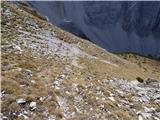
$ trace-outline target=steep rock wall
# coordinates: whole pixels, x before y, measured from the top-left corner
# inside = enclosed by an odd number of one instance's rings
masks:
[[[61,2],[63,1],[56,2],[50,1],[46,2],[30,1],[29,4],[43,15],[48,17],[50,22],[66,30],[82,37],[86,38],[111,52],[133,52],[143,54],[149,54],[155,56],[160,56],[160,2],[140,2],[136,1],[128,2],[110,2],[106,1],[102,2],[90,2],[92,1],[86,2],[87,1],[79,2]]]

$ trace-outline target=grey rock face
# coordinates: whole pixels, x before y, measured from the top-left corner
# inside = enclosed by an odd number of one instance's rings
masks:
[[[64,29],[80,36],[88,39],[106,49],[113,52],[133,52],[143,54],[150,54],[154,56],[160,56],[160,2],[141,2],[137,1],[127,2],[118,2],[111,1],[113,2],[104,1],[102,2],[96,1],[70,2],[48,2],[30,1],[29,4],[43,15],[48,17],[50,22]]]

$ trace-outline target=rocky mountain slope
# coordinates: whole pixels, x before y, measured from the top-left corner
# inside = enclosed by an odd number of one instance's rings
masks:
[[[1,119],[18,120],[24,119],[33,120],[64,120],[73,119],[80,120],[84,119],[89,120],[102,120],[106,119],[113,120],[120,120],[137,119],[141,120],[145,119],[152,120],[160,120],[160,80],[160,62],[138,56],[122,55],[118,56],[108,52],[101,48],[83,39],[77,37],[54,26],[49,23],[41,16],[25,4],[6,2],[2,2],[1,17],[1,33],[2,37],[1,44],[1,101]]]
[[[82,37],[86,37],[91,41],[108,50],[114,52],[132,52],[141,54],[146,55],[151,54],[149,55],[160,57],[160,2],[158,1],[78,1],[80,2],[73,1],[67,2],[69,1],[49,1],[45,2],[35,1],[29,1],[28,3],[34,8],[38,11],[45,16],[47,16],[49,21],[54,24],[64,29]]]

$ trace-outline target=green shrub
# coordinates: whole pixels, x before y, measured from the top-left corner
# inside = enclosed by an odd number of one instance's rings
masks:
[[[143,81],[145,80],[140,77],[138,77],[135,79],[141,83],[145,82]]]

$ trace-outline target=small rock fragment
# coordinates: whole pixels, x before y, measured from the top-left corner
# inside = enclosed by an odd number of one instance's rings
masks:
[[[27,69],[27,70],[24,71],[24,75],[28,78],[30,78],[32,75],[32,71]]]
[[[152,79],[153,78],[148,78],[145,82],[147,85],[150,84],[154,83],[158,83],[158,80]]]
[[[19,104],[23,104],[26,103],[26,100],[22,98],[18,99],[15,101]]]
[[[21,52],[23,51],[18,45],[14,44],[13,45],[12,44],[13,48]]]
[[[139,114],[138,120],[143,120],[143,117],[140,115]]]
[[[21,116],[25,118],[23,119],[29,119],[29,117],[21,113],[17,116],[20,117],[21,117]]]
[[[155,113],[156,109],[152,107],[152,108],[143,107],[145,108],[145,112],[148,113]]]
[[[31,110],[35,110],[36,108],[36,102],[31,102],[29,106]]]
[[[99,97],[96,97],[96,100],[99,100]]]
[[[35,84],[36,83],[35,80],[31,80],[31,83]]]
[[[137,80],[133,80],[135,81],[131,81],[130,84],[137,86],[138,84],[143,83],[141,80],[141,82]]]
[[[46,97],[40,97],[39,99],[42,103],[44,101]]]
[[[1,93],[0,91],[0,98],[4,97],[5,91],[3,89]]]
[[[115,101],[114,97],[108,97],[111,101]]]
[[[4,117],[3,115],[2,120],[8,120],[8,119],[5,115]]]
[[[102,98],[102,100],[105,100],[105,98]]]

